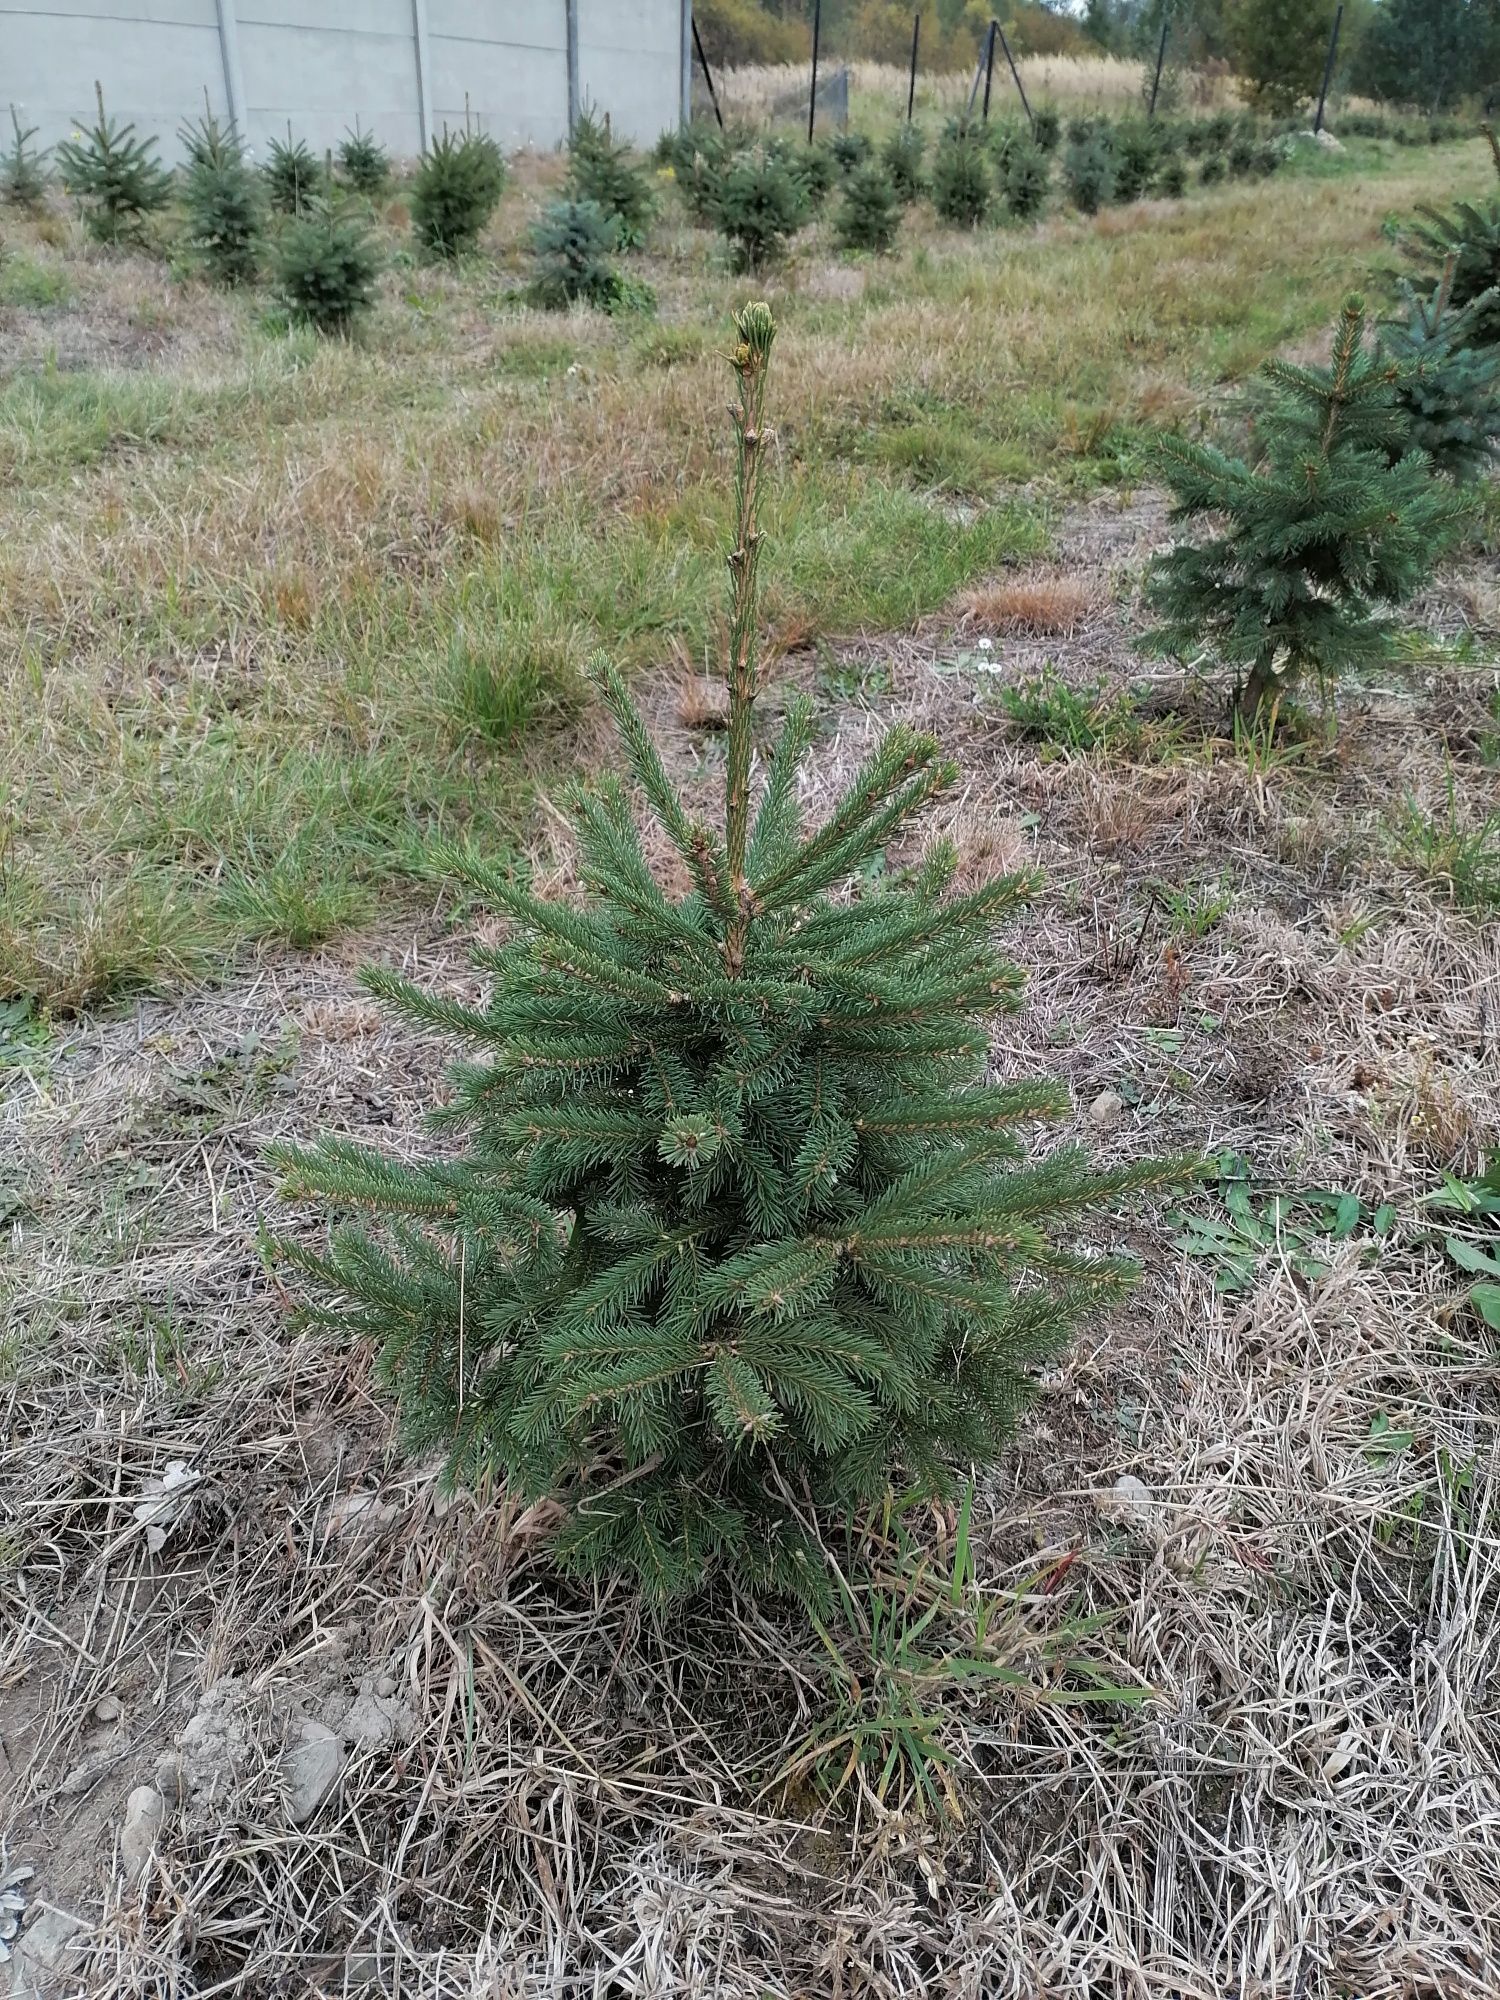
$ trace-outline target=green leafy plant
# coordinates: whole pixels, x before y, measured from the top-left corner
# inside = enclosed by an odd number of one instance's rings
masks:
[[[276,251],[275,280],[277,291],[290,316],[325,334],[345,334],[370,310],[380,269],[379,254],[362,220],[330,205],[321,205],[314,212],[293,220],[282,233]]]
[[[1070,142],[1063,159],[1063,177],[1068,194],[1074,205],[1084,214],[1093,214],[1115,197],[1116,165],[1113,153],[1097,135],[1083,139]]]
[[[199,124],[182,133],[187,164],[182,185],[188,243],[214,282],[231,287],[253,281],[261,255],[262,222],[261,191],[232,127],[222,126],[210,110]]]
[[[1366,1240],[1370,1256],[1389,1234],[1397,1214],[1390,1203],[1371,1210],[1351,1192],[1314,1186],[1286,1191],[1271,1190],[1256,1182],[1244,1157],[1227,1151],[1218,1157],[1212,1189],[1222,1206],[1222,1215],[1208,1214],[1199,1209],[1177,1211],[1169,1218],[1178,1230],[1172,1247],[1213,1267],[1215,1290],[1231,1293],[1248,1291],[1267,1262],[1278,1259],[1309,1283],[1323,1279],[1330,1269],[1329,1249],[1354,1240]]]
[[[1352,296],[1343,308],[1326,368],[1271,361],[1262,372],[1271,394],[1257,417],[1253,463],[1181,437],[1163,439],[1155,458],[1173,494],[1173,521],[1216,524],[1206,541],[1180,544],[1154,560],[1147,572],[1146,602],[1164,621],[1145,639],[1148,648],[1182,657],[1210,648],[1243,676],[1234,699],[1237,724],[1272,727],[1283,695],[1304,673],[1326,686],[1347,671],[1387,657],[1395,631],[1387,612],[1415,594],[1465,517],[1466,504],[1417,451],[1403,451],[1409,423],[1398,401],[1399,368],[1369,346],[1364,302]]]
[[[1038,218],[1045,207],[1050,186],[1050,168],[1048,158],[1038,147],[1023,139],[1011,146],[1004,169],[1003,190],[1007,212],[1016,221],[1031,222]]]
[[[618,223],[594,202],[564,199],[550,204],[531,228],[529,237],[534,269],[529,291],[536,303],[555,311],[579,301],[608,311],[620,301],[621,278],[613,260],[619,245]]]
[[[146,218],[166,207],[171,195],[171,175],[156,156],[156,140],[136,138],[134,124],[118,125],[106,112],[101,86],[96,83],[97,122],[76,139],[58,145],[56,155],[65,188],[78,200],[88,230],[100,241],[113,242],[140,237]]]
[[[901,124],[889,137],[881,151],[880,159],[893,191],[900,202],[909,206],[921,197],[926,185],[924,173],[925,139],[920,127],[911,123]]]
[[[569,145],[568,195],[576,202],[592,202],[617,224],[618,246],[624,250],[642,246],[655,208],[653,191],[628,147],[614,140],[607,125],[585,109],[575,122]]]
[[[965,125],[952,125],[945,131],[936,150],[931,177],[931,196],[937,215],[954,227],[975,228],[987,218],[993,204],[995,191],[989,157],[980,134]]]
[[[1135,706],[1129,695],[1096,682],[1072,687],[1053,668],[1047,667],[1038,675],[998,689],[998,701],[1003,713],[1024,738],[1083,753],[1109,743],[1121,748],[1138,733]]]
[[[1500,1151],[1490,1154],[1482,1174],[1470,1180],[1444,1174],[1442,1191],[1424,1198],[1423,1206],[1453,1217],[1441,1235],[1446,1256],[1468,1281],[1467,1303],[1488,1328],[1500,1333]]]
[[[1383,322],[1379,332],[1380,348],[1401,366],[1396,396],[1408,419],[1410,443],[1426,453],[1438,471],[1460,481],[1476,479],[1492,466],[1500,448],[1500,349],[1480,345],[1481,321],[1493,302],[1487,294],[1455,308],[1451,289],[1456,261],[1451,256],[1430,297],[1423,298],[1408,286],[1404,288],[1404,317]]]
[[[882,254],[892,249],[900,226],[901,206],[895,191],[882,165],[872,164],[857,170],[846,182],[836,228],[837,243],[841,249]]]
[[[674,900],[650,872],[631,796],[612,773],[571,796],[588,904],[550,903],[474,852],[446,853],[458,876],[511,920],[507,941],[480,951],[494,984],[478,1008],[376,972],[368,982],[409,1016],[463,1035],[473,1047],[444,1123],[470,1136],[470,1151],[411,1164],[336,1139],[283,1155],[291,1189],[380,1217],[386,1234],[339,1229],[326,1254],[286,1247],[325,1289],[332,1320],[378,1345],[380,1378],[397,1393],[410,1446],[445,1451],[451,1478],[504,1477],[517,1492],[561,1500],[560,1561],[581,1571],[626,1570],[654,1595],[680,1591],[725,1568],[747,1583],[829,1601],[814,1511],[880,1503],[894,1478],[914,1494],[952,1491],[952,1465],[991,1460],[1026,1400],[1031,1365],[1061,1348],[1080,1314],[1133,1281],[1128,1263],[1076,1245],[1078,1219],[1181,1172],[1158,1163],[1092,1173],[1076,1149],[1029,1153],[1015,1128],[1064,1108],[1051,1083],[989,1082],[990,1018],[1020,983],[991,937],[1029,885],[1013,877],[950,897],[956,852],[943,842],[912,869],[852,897],[844,892],[957,774],[932,740],[898,724],[815,831],[799,824],[799,766],[815,735],[811,704],[793,698],[754,798],[761,492],[769,441],[764,397],[774,329],[769,307],[751,304],[736,317],[736,456],[722,829],[691,818],[617,672],[595,663],[635,784],[694,886]]]
[[[445,128],[422,156],[412,186],[411,207],[413,230],[426,253],[449,261],[474,249],[500,198],[506,177],[505,163],[495,143],[485,134],[468,131],[456,134]]]
[[[326,196],[324,169],[304,140],[293,138],[289,125],[287,140],[271,139],[262,171],[267,201],[276,213],[294,217],[304,216]]]
[[[371,134],[361,131],[358,121],[339,144],[337,155],[341,175],[346,184],[357,193],[372,197],[380,194],[390,179],[390,156]]]
[[[783,155],[758,146],[731,158],[721,175],[715,201],[715,224],[729,244],[735,269],[758,272],[784,254],[787,244],[808,219],[811,204],[806,185]]]
[[[46,154],[32,146],[38,127],[23,128],[13,105],[10,113],[13,132],[12,142],[0,163],[0,191],[10,205],[28,211],[37,211],[45,200],[47,184],[45,165]]]

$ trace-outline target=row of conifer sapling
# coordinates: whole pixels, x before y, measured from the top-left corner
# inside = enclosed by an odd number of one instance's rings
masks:
[[[1299,681],[1314,681],[1324,696],[1341,677],[1388,662],[1401,640],[1397,612],[1419,592],[1472,523],[1500,445],[1500,193],[1487,200],[1421,210],[1404,236],[1411,269],[1398,285],[1399,309],[1376,325],[1359,296],[1344,304],[1327,365],[1267,364],[1243,415],[1241,450],[1173,435],[1155,449],[1155,465],[1172,493],[1172,519],[1198,531],[1149,566],[1144,597],[1160,621],[1145,639],[1152,650],[1189,661],[1218,661],[1236,672],[1235,726],[1262,736],[1275,728],[1284,700]],[[1498,176],[1500,146],[1489,136]]]
[[[176,175],[162,162],[157,142],[110,116],[96,84],[97,118],[55,150],[56,174],[98,242],[143,243],[153,219],[180,207],[183,243],[204,274],[222,286],[243,287],[268,274],[289,314],[329,333],[346,330],[372,303],[383,260],[372,225],[373,205],[393,184],[392,162],[374,137],[357,126],[322,161],[293,133],[270,143],[264,162],[253,163],[237,132],[208,109],[179,133],[184,163]],[[616,253],[641,243],[654,200],[646,174],[603,122],[586,111],[574,124],[565,191],[529,227],[532,302],[562,308],[579,299],[603,307],[649,303],[649,290],[619,270]],[[405,186],[414,237],[427,256],[452,261],[474,250],[505,189],[508,167],[494,139],[468,125],[434,138]],[[45,203],[51,177],[46,159],[12,108],[12,142],[0,166],[0,190],[13,207],[36,211]]]

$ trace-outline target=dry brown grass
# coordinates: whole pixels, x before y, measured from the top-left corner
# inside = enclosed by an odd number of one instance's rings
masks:
[[[1017,67],[1031,104],[1053,103],[1068,112],[1120,114],[1141,104],[1141,64],[1109,56],[1032,56],[1018,58]],[[725,112],[750,120],[764,118],[800,92],[805,103],[808,75],[804,66],[786,65],[749,65],[727,70],[717,80]],[[856,60],[850,64],[851,112],[856,118],[905,107],[908,79],[905,66]],[[968,101],[974,71],[919,76],[918,105],[946,113],[960,108]],[[1188,80],[1188,101],[1204,108],[1238,103],[1231,75],[1194,71]],[[1010,103],[1013,86],[1001,65],[994,80],[1002,103]]]
[[[1072,638],[1097,603],[1097,580],[1051,575],[1002,580],[978,586],[960,596],[957,608],[965,623],[981,630],[1037,638],[1057,637]]]

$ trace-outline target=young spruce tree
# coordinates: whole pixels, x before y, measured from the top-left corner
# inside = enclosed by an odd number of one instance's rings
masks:
[[[1400,399],[1404,367],[1367,344],[1364,302],[1352,296],[1343,307],[1328,367],[1304,367],[1273,360],[1263,370],[1273,392],[1256,420],[1253,464],[1181,437],[1167,437],[1158,448],[1159,463],[1174,496],[1173,521],[1216,524],[1206,540],[1176,546],[1149,567],[1144,597],[1163,621],[1145,640],[1149,648],[1181,657],[1209,647],[1240,676],[1235,698],[1235,718],[1256,728],[1272,727],[1285,690],[1308,673],[1326,685],[1347,671],[1386,657],[1394,629],[1386,613],[1418,590],[1469,508],[1451,485],[1434,479],[1431,459],[1411,445],[1410,419]]]
[[[368,982],[410,1018],[462,1034],[474,1046],[443,1119],[471,1141],[461,1156],[410,1165],[335,1139],[283,1157],[293,1191],[372,1211],[385,1231],[337,1230],[326,1255],[290,1251],[330,1295],[325,1316],[374,1342],[413,1450],[443,1449],[454,1480],[500,1475],[518,1492],[565,1502],[560,1557],[580,1570],[625,1569],[655,1595],[689,1589],[720,1568],[753,1585],[819,1595],[814,1510],[857,1506],[900,1484],[941,1495],[958,1467],[991,1460],[1029,1395],[1032,1367],[1059,1351],[1082,1312],[1127,1285],[1131,1267],[1079,1242],[1081,1217],[1175,1174],[1159,1163],[1094,1173],[1074,1147],[1030,1158],[1017,1132],[1067,1104],[1051,1082],[989,1080],[990,1015],[1015,1001],[1020,976],[993,944],[995,925],[1029,890],[1024,877],[948,894],[957,858],[945,842],[885,888],[854,895],[861,873],[957,775],[929,737],[896,725],[814,831],[799,825],[799,767],[816,734],[809,704],[791,699],[757,799],[755,706],[764,682],[756,629],[770,308],[751,304],[737,318],[737,465],[727,652],[726,798],[721,832],[690,817],[616,671],[595,666],[633,777],[693,886],[672,897],[649,868],[629,791],[611,775],[571,799],[589,904],[550,903],[522,888],[509,869],[455,850],[455,872],[510,920],[509,937],[476,953],[494,983],[482,1007],[428,995],[387,971]]]

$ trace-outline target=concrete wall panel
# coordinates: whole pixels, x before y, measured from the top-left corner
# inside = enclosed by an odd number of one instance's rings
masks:
[[[0,81],[41,144],[53,145],[92,112],[94,78],[102,79],[110,112],[158,138],[164,158],[177,158],[176,131],[203,110],[205,88],[216,113],[229,112],[218,0],[0,0]],[[356,120],[399,156],[415,155],[420,146],[414,0],[234,0],[226,7],[243,86],[245,137],[257,154],[288,128],[319,152],[336,145]],[[434,129],[462,123],[465,109],[505,147],[560,145],[567,131],[567,0],[426,0],[429,101]],[[682,0],[577,0],[579,92],[625,135],[647,144],[680,116]]]

